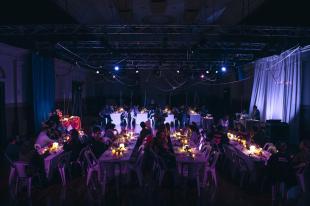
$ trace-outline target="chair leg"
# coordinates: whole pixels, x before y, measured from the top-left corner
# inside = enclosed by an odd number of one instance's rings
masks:
[[[198,196],[200,196],[200,183],[199,178],[197,175],[196,180],[197,188]]]
[[[11,167],[9,178],[9,182],[7,183],[9,183],[9,187],[11,187],[13,183],[13,180],[15,176],[15,168],[13,167]]]
[[[214,170],[212,170],[212,178],[214,182],[216,187],[217,187],[217,180],[216,171]]]
[[[105,195],[106,183],[106,175],[104,174],[102,179],[101,186],[102,190],[102,194]]]
[[[19,178],[17,177],[15,188],[15,196],[17,196],[19,191]]]
[[[164,176],[165,172],[164,171],[160,171],[159,182],[159,186],[163,185],[162,184],[162,183]]]
[[[92,175],[92,171],[89,169],[87,172],[87,178],[86,185],[88,186]]]
[[[28,196],[29,197],[31,197],[31,192],[32,182],[32,178],[28,178],[27,190]]]
[[[144,186],[143,185],[143,181],[142,176],[143,175],[141,170],[137,170],[136,172],[138,179],[140,187]]]

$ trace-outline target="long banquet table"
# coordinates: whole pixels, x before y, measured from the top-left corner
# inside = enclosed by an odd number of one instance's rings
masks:
[[[200,184],[204,186],[205,184],[206,179],[205,168],[206,165],[208,160],[205,154],[198,150],[198,146],[194,143],[193,142],[189,142],[188,144],[191,149],[191,153],[188,153],[184,150],[182,145],[179,140],[177,140],[174,136],[170,138],[176,160],[178,172],[183,176],[184,174],[184,168],[187,169],[187,174],[189,177],[191,172],[193,176],[194,175],[199,175],[200,183]]]
[[[104,164],[112,164],[117,167],[119,168],[119,172],[123,174],[128,172],[128,164],[129,164],[131,159],[132,159],[133,154],[136,150],[138,135],[134,135],[126,145],[124,151],[122,151],[122,155],[117,155],[115,152],[116,147],[112,146],[103,153],[98,160],[100,169],[100,173],[103,174],[104,172]]]
[[[237,157],[242,159],[245,162],[250,173],[250,180],[252,183],[256,182],[260,179],[261,173],[261,172],[267,164],[269,158],[270,158],[271,154],[267,151],[261,150],[261,154],[259,155],[256,154],[252,152],[241,144],[240,142],[232,140],[229,140],[229,144],[225,145],[224,146],[225,152],[229,159],[231,155],[227,155],[229,154],[233,154],[237,155]]]

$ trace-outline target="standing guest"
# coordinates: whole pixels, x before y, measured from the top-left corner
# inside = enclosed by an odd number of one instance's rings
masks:
[[[219,120],[219,125],[222,126],[224,132],[228,132],[229,126],[229,117],[230,116],[226,115],[224,117]]]
[[[9,141],[9,143],[6,148],[5,152],[6,154],[13,162],[19,160],[20,147],[17,143],[17,141],[16,137],[12,137]]]
[[[170,137],[170,133],[171,131],[170,130],[171,128],[169,123],[165,123],[165,125],[166,137],[169,138]]]
[[[255,120],[260,120],[260,112],[255,104],[253,107],[252,115],[251,113],[251,118]]]
[[[299,150],[300,150],[293,158],[293,165],[295,169],[301,168],[304,167],[310,163],[310,141],[308,140],[304,140],[300,142],[299,146]]]

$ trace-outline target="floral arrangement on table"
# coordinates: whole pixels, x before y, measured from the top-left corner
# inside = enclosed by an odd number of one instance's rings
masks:
[[[122,143],[116,148],[112,148],[112,151],[111,151],[113,155],[118,156],[123,156],[124,151],[126,151],[125,145]]]
[[[187,145],[183,145],[183,147],[181,147],[180,151],[181,153],[185,153],[186,155],[190,157],[195,158],[195,154],[190,146],[186,144]]]
[[[240,143],[238,144],[242,145],[243,149],[247,150],[247,151],[249,154],[250,155],[262,156],[263,154],[263,149],[260,147],[254,144],[249,145],[246,140],[242,137],[232,133],[228,132],[227,135],[228,139],[235,142]]]

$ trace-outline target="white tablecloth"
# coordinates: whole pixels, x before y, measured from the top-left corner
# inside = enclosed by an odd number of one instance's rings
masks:
[[[140,125],[141,122],[144,122],[148,121],[147,113],[138,113],[136,119],[136,124],[139,125]]]
[[[169,115],[165,118],[165,122],[163,123],[169,123],[174,122],[174,115],[172,114],[167,114]]]
[[[191,114],[190,117],[190,122],[188,123],[192,124],[190,123],[195,122],[199,127],[201,124],[201,115],[199,114]]]
[[[121,123],[121,113],[111,113],[110,116],[112,120],[112,123],[116,125],[120,125]]]
[[[58,160],[60,156],[63,152],[63,150],[60,151],[54,154],[51,154],[44,158],[44,166],[46,174],[46,178],[47,176],[48,180],[51,176],[52,172],[57,166]]]

